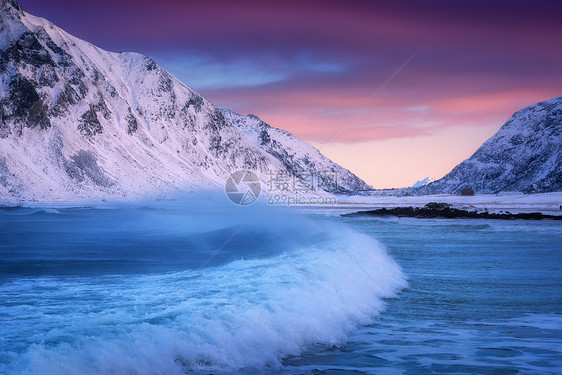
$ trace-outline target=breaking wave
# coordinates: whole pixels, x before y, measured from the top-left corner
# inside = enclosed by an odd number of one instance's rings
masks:
[[[130,250],[130,255],[149,259],[156,256],[169,237],[166,233],[184,233],[181,238],[174,237],[176,259],[193,258],[186,269],[166,272],[147,269],[133,274],[120,272],[65,276],[11,277],[1,284],[0,292],[5,298],[0,314],[3,328],[0,359],[0,372],[76,374],[102,373],[123,374],[183,374],[187,371],[234,371],[248,369],[281,369],[284,357],[297,355],[315,345],[336,346],[344,344],[349,334],[359,327],[372,323],[385,307],[384,298],[392,297],[407,284],[401,270],[376,240],[347,228],[333,219],[301,216],[257,206],[234,216],[239,208],[211,209],[176,203],[173,207],[118,208],[110,214],[116,227],[126,217],[136,217],[129,233],[154,242],[154,250],[135,253],[138,240],[131,247],[123,242],[120,248]],[[98,222],[105,229],[108,210],[84,210],[81,214],[89,224]],[[99,252],[112,239],[107,232],[100,235]],[[209,242],[220,245],[201,251],[194,251]],[[87,228],[74,227],[76,237]],[[61,208],[61,216],[69,214]],[[182,249],[183,238],[188,245]]]

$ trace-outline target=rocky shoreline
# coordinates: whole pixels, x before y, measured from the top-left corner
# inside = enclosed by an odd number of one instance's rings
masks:
[[[547,215],[539,212],[525,213],[512,213],[508,212],[490,213],[487,211],[473,211],[465,210],[453,207],[449,204],[445,203],[430,202],[423,207],[407,207],[383,208],[365,211],[360,211],[341,215],[345,217],[367,217],[371,216],[378,217],[390,216],[418,218],[443,218],[450,219],[454,218],[467,219],[487,219],[510,220],[520,219],[527,220],[540,220],[544,219],[555,220],[562,220],[562,215]]]

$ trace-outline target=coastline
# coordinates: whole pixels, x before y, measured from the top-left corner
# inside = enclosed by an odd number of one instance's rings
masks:
[[[440,194],[436,195],[414,196],[336,196],[338,203],[330,205],[301,205],[297,207],[304,211],[310,211],[325,210],[330,213],[339,214],[351,213],[363,210],[389,209],[403,207],[421,208],[432,202],[449,204],[454,208],[471,211],[495,213],[509,212],[515,214],[538,212],[544,215],[562,215],[560,207],[562,203],[562,192],[533,194],[511,193],[467,196]]]
[[[421,208],[431,202],[447,204],[456,209],[494,214],[509,213],[514,215],[519,214],[539,213],[543,215],[562,216],[562,192],[532,194],[512,193],[466,196],[441,194],[437,195],[413,196],[368,196],[346,195],[333,195],[336,203],[324,204],[298,204],[284,205],[306,213],[346,214],[361,211],[410,207],[415,208]],[[0,210],[5,211],[14,209],[53,208],[57,209],[74,208],[96,208],[105,209],[158,202],[168,204],[176,201],[185,203],[191,199],[212,198],[220,198],[224,195],[227,202],[225,193],[217,189],[209,192],[197,191],[171,195],[147,196],[143,198],[119,199],[98,199],[82,200],[30,201],[20,200],[16,201],[0,200]],[[267,196],[263,196],[255,203],[267,205]]]
[[[495,213],[491,213],[486,210],[484,211],[469,210],[456,208],[449,204],[444,203],[431,202],[422,207],[407,207],[381,208],[373,210],[359,211],[352,213],[341,214],[344,217],[386,217],[390,216],[415,218],[424,219],[484,219],[507,220],[514,220],[518,219],[527,220],[562,220],[562,215],[549,215],[538,212],[522,213],[512,213],[508,211],[503,211]]]

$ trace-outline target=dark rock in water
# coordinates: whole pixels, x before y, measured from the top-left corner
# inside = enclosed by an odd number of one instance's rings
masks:
[[[475,193],[473,189],[469,187],[465,188],[464,187],[461,191],[461,195],[464,196],[474,196]]]
[[[399,207],[388,209],[384,208],[366,211],[361,211],[348,214],[343,214],[344,217],[367,217],[371,216],[375,217],[394,216],[401,217],[424,218],[446,218],[451,219],[455,218],[470,219],[488,219],[511,220],[515,219],[532,220],[550,219],[555,220],[562,220],[562,215],[558,216],[554,215],[546,215],[538,212],[530,213],[523,213],[513,214],[508,212],[502,213],[494,213],[471,211],[455,208],[448,204],[444,203],[430,202],[421,208],[407,207]]]
[[[431,202],[427,204],[423,207],[433,210],[445,210],[451,208],[451,205],[446,203],[432,202]]]

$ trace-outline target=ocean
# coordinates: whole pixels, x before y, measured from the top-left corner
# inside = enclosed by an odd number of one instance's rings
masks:
[[[463,374],[562,373],[562,224],[554,221],[525,221],[347,218],[323,211],[303,213],[256,204],[241,208],[214,196],[167,201],[66,208],[5,208],[0,211],[0,374],[278,374],[401,374],[456,373]]]

